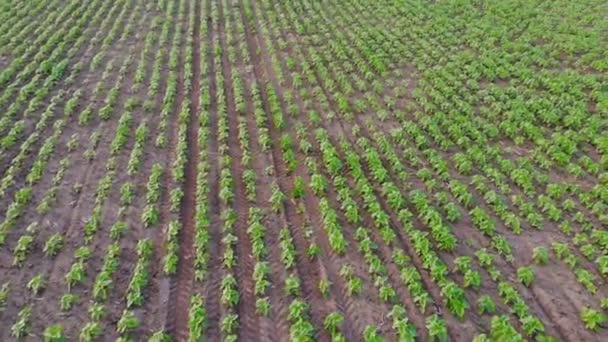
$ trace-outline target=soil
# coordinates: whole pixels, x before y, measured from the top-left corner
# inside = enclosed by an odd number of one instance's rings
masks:
[[[474,256],[481,248],[490,251],[501,280],[512,286],[544,327],[544,333],[565,341],[607,341],[607,330],[588,331],[579,317],[584,306],[601,310],[599,304],[608,294],[608,285],[594,260],[602,251],[587,259],[574,235],[590,232],[573,217],[578,210],[595,230],[603,228],[597,214],[574,192],[564,196],[575,201],[575,211],[564,210],[559,222],[552,222],[537,201],[548,189],[536,180],[533,194],[526,194],[492,158],[487,165],[474,165],[469,175],[458,171],[452,157],[467,146],[456,143],[444,125],[421,121],[422,113],[433,115],[413,94],[432,88],[420,66],[421,55],[436,55],[437,63],[450,61],[449,53],[477,54],[477,49],[470,46],[450,50],[438,30],[424,46],[412,45],[420,30],[404,33],[399,31],[403,21],[417,27],[422,22],[404,8],[386,4],[404,17],[393,17],[388,26],[375,11],[382,5],[353,1],[352,7],[304,0],[292,3],[273,0],[186,0],[180,12],[180,2],[131,0],[116,3],[100,0],[94,10],[106,14],[97,25],[84,25],[84,43],[70,56],[71,40],[57,59],[69,57],[70,67],[81,61],[82,70],[67,68],[74,82],[56,81],[37,109],[24,118],[25,130],[15,145],[0,153],[0,178],[16,167],[14,182],[0,196],[0,223],[4,222],[18,190],[30,187],[33,194],[0,250],[0,285],[8,282],[11,293],[0,313],[0,340],[12,341],[11,328],[23,307],[31,306],[30,338],[38,340],[49,325],[61,323],[67,339],[77,340],[82,328],[91,321],[89,309],[96,300],[104,305],[106,314],[99,322],[106,340],[122,336],[142,340],[162,330],[178,341],[189,341],[189,306],[193,294],[201,294],[206,312],[204,340],[217,341],[227,337],[222,323],[227,314],[238,314],[237,338],[242,341],[283,341],[289,339],[294,323],[289,316],[291,303],[298,298],[308,304],[305,318],[312,324],[315,341],[331,341],[331,334],[324,326],[326,317],[335,311],[345,316],[339,330],[347,341],[360,341],[368,327],[373,327],[388,340],[398,339],[389,314],[395,304],[403,305],[420,341],[431,339],[426,322],[435,313],[445,321],[450,341],[467,341],[490,330],[492,315],[479,313],[475,305],[481,296],[489,296],[496,304],[496,315],[506,315],[515,329],[525,336],[524,327],[501,297],[498,284]],[[436,255],[450,269],[446,278],[462,287],[469,307],[461,319],[450,312],[446,299],[399,217],[400,212],[392,208],[366,157],[366,148],[377,150],[388,179],[406,200],[402,208],[413,213],[413,229],[425,233]],[[343,199],[323,161],[317,130],[325,131],[343,164],[342,174],[362,219],[351,225],[341,207]],[[345,163],[350,151],[360,156],[363,177],[369,181],[379,208],[386,213],[396,239],[391,242],[384,241],[369,207],[357,190],[358,180]],[[440,250],[421,212],[409,199],[412,190],[422,190],[458,242],[452,252]],[[83,95],[59,136],[42,178],[31,185],[26,179],[44,143],[53,133],[67,101],[79,89]],[[201,179],[207,184],[208,240],[206,278],[195,281],[198,192]],[[142,304],[127,308],[126,298],[138,259],[136,245],[145,238],[154,245]],[[397,249],[403,250],[421,276],[421,285],[432,301],[421,311],[392,259]],[[163,166],[158,224],[145,229],[142,219],[151,167],[157,163]],[[486,142],[499,149],[501,157],[541,170],[533,159],[536,145],[529,140],[520,146],[502,135]],[[115,242],[121,249],[108,298],[95,300],[92,289],[109,246]],[[184,100],[191,104],[186,133],[187,156],[183,184],[175,184],[172,174],[179,138],[179,113]],[[333,252],[319,207],[323,197],[335,210],[348,248],[342,255]],[[484,175],[483,182],[522,223],[522,234],[515,234],[473,184],[474,175]],[[512,250],[513,260],[499,254],[491,238],[476,227],[470,210],[476,206],[489,214],[496,226],[496,235],[505,238]],[[163,270],[168,222],[180,221],[178,267],[175,275],[166,275]],[[564,243],[579,261],[576,269],[551,254],[548,265],[535,265],[531,252],[540,245],[550,250],[552,241]],[[222,263],[225,245],[223,211],[231,209],[236,213],[235,268],[226,268]],[[256,261],[248,228],[250,208],[260,209],[265,230],[264,240],[268,253]],[[373,252],[387,269],[381,280],[372,275],[354,232],[364,226],[374,244]],[[585,194],[598,184],[598,175],[588,174],[576,179],[563,167],[542,171],[552,183],[577,184]],[[479,112],[482,91],[505,91],[522,84],[516,79],[489,81],[482,77],[478,91],[470,90],[479,124],[489,120]],[[144,121],[149,129],[139,171],[129,176],[125,169],[135,146],[135,130]],[[132,98],[140,101],[133,109],[124,149],[114,152],[110,148],[126,105]],[[92,252],[85,264],[86,278],[69,288],[64,277],[77,260],[74,252],[85,245]],[[324,177],[330,186],[322,195],[315,195],[308,185],[302,198],[292,198],[296,178],[310,184],[314,172]],[[456,257],[472,256],[471,268],[480,274],[481,286],[466,289],[464,276],[454,269]],[[221,282],[228,273],[236,277],[240,298],[235,308],[222,304]],[[33,243],[21,268],[13,265],[15,247],[28,228],[36,227]],[[159,118],[170,74],[178,76],[175,101],[164,125]],[[405,120],[416,125],[427,141],[423,146],[412,140],[399,141],[389,133],[403,129]],[[255,293],[254,267],[258,261],[268,262],[270,287],[262,295]],[[152,99],[148,93],[156,52],[163,50],[160,89]],[[220,172],[226,166],[233,177],[233,202],[220,201]],[[473,206],[462,205],[448,187],[451,179],[461,181],[473,197]],[[296,255],[292,268],[283,264],[281,230],[288,230]],[[543,229],[534,228],[513,195],[533,205],[543,218]],[[349,295],[348,283],[340,271],[348,264],[362,283],[361,295]],[[116,327],[125,310],[132,310],[140,324],[132,331],[119,334]],[[43,249],[51,234],[62,235],[65,244],[56,256],[46,256]],[[434,195],[441,191],[462,215],[456,222],[448,222],[442,201]],[[53,116],[45,127],[36,127],[51,98],[61,92]],[[88,243],[84,228],[97,208],[101,211],[99,229]],[[598,291],[588,291],[577,279],[577,268],[592,273]],[[108,121],[98,116],[114,86],[119,90]],[[129,181],[135,186],[135,198],[129,206],[121,203],[120,187]],[[535,279],[529,287],[517,280],[517,269],[527,266],[534,268]],[[246,125],[251,162],[243,162],[245,151],[238,136],[241,121]],[[36,296],[26,286],[36,274],[45,276],[46,287]],[[603,155],[587,141],[575,157],[586,155],[598,163]],[[170,191],[180,186],[184,193],[178,213],[170,209]],[[130,228],[119,240],[109,236],[113,223],[123,219]],[[79,296],[78,302],[68,312],[60,312],[60,298],[69,293]],[[288,169],[283,138],[290,137],[297,165]],[[300,294],[286,294],[284,281],[294,274],[300,281]],[[380,297],[379,282],[387,282],[396,292],[394,300],[386,302]],[[256,174],[255,198],[249,198],[244,175],[250,169]],[[515,39],[529,35],[533,19],[524,21],[510,34]],[[37,205],[53,190],[57,196],[49,212],[38,212]],[[277,211],[270,202],[275,185],[288,197]],[[462,91],[454,91],[445,101],[454,107],[469,100]],[[272,308],[266,317],[255,310],[258,298],[267,297]],[[107,198],[98,199],[99,184],[105,175],[111,178]],[[490,166],[503,177],[509,191],[495,183],[484,166]],[[146,72],[141,88],[132,88],[140,60]],[[462,75],[447,77],[437,71],[437,79],[455,88]],[[140,58],[149,31],[155,39],[151,53]],[[445,160],[447,178],[441,179],[432,158]],[[172,23],[164,46],[158,41],[165,19]],[[384,152],[375,134],[383,134],[396,158]],[[88,123],[78,123],[78,114],[89,107],[94,111]],[[169,69],[170,49],[179,49],[177,69]],[[227,120],[228,138],[220,142],[220,120]],[[32,19],[44,18],[53,6],[41,6]],[[318,245],[320,255],[311,258],[306,252],[313,241]],[[426,182],[418,172],[422,168],[428,169],[436,183]],[[105,53],[98,69],[89,66],[100,50]],[[258,138],[266,130],[271,146],[265,150]],[[434,135],[441,135],[453,145],[443,150]],[[64,175],[54,180],[63,160],[70,161]],[[186,62],[192,63],[192,84],[186,84]],[[245,111],[239,112],[235,94],[241,90]],[[326,295],[318,290],[322,279],[332,284]],[[376,71],[373,58],[380,58],[388,70]],[[573,234],[563,233],[560,223],[572,222]],[[465,26],[449,26],[458,36],[467,34]],[[154,145],[159,134],[167,139],[164,149]],[[198,178],[201,161],[208,167],[206,178]],[[192,56],[186,56],[188,35],[192,33]],[[395,158],[409,178],[403,179],[393,163]],[[14,56],[2,55],[0,66],[8,66]],[[29,28],[27,42],[44,28]],[[255,117],[261,110],[268,120],[261,126]],[[277,128],[273,118],[281,113],[285,125]],[[33,133],[40,134],[29,147],[23,144]],[[349,113],[341,113],[343,98],[351,106]],[[302,142],[310,143],[311,152],[299,150]],[[210,100],[208,108],[200,101],[206,91]],[[589,93],[589,112],[598,113]],[[420,162],[413,165],[407,156],[413,152]],[[277,98],[280,113],[274,112],[272,95]],[[66,145],[75,137],[80,143],[72,149]],[[17,89],[31,80],[15,79]],[[154,103],[152,110],[143,109],[144,100]],[[243,88],[238,90],[234,76],[239,75]],[[1,42],[10,27],[1,26]],[[31,93],[17,114],[25,112]],[[115,40],[103,42],[113,29]],[[208,120],[208,127],[199,126],[204,115]],[[316,112],[322,120],[314,121],[309,113]],[[549,136],[555,127],[542,127]],[[410,58],[397,56],[407,50]],[[100,135],[97,145],[90,138]],[[181,41],[172,40],[180,31]],[[91,161],[84,156],[94,151]]]
[[[182,201],[180,213],[181,229],[179,233],[179,242],[180,248],[177,275],[172,285],[168,303],[169,307],[167,319],[167,330],[179,340],[187,340],[189,334],[188,323],[188,312],[190,305],[190,296],[192,292],[194,278],[193,267],[195,257],[194,253],[196,207],[197,171],[199,153],[198,138],[198,127],[200,108],[200,79],[201,75],[200,64],[200,46],[201,42],[200,31],[200,1],[189,11],[195,11],[196,15],[194,22],[192,58],[193,68],[192,84],[189,96],[191,103],[188,127],[186,136],[188,156],[185,167],[184,195]],[[184,96],[188,95],[178,92],[176,110],[181,110],[177,107],[182,101]],[[180,75],[181,86],[178,81],[178,89],[183,89],[183,69]]]

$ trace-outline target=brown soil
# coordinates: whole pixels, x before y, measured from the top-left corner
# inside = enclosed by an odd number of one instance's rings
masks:
[[[101,301],[107,313],[99,322],[106,340],[123,336],[145,341],[153,332],[164,331],[178,341],[188,341],[190,299],[200,293],[207,313],[203,338],[214,342],[226,337],[221,322],[228,312],[239,316],[238,339],[244,341],[287,341],[294,325],[288,315],[294,298],[308,303],[307,314],[317,341],[332,340],[323,323],[329,313],[338,312],[345,317],[339,329],[347,341],[361,341],[367,326],[374,326],[388,340],[398,339],[388,314],[395,303],[403,306],[421,341],[431,338],[425,321],[436,313],[446,322],[450,340],[467,341],[490,330],[491,314],[479,314],[475,305],[481,296],[489,296],[496,304],[496,315],[506,315],[515,329],[524,335],[524,327],[499,294],[499,285],[473,255],[484,247],[491,252],[501,279],[516,289],[531,313],[542,321],[546,334],[565,341],[606,341],[606,328],[593,333],[585,328],[579,314],[585,306],[601,311],[600,303],[608,294],[608,285],[595,260],[601,250],[588,259],[574,235],[590,231],[573,216],[578,210],[594,229],[604,228],[598,216],[577,193],[564,196],[575,202],[575,211],[564,211],[558,223],[538,208],[538,197],[547,193],[546,185],[535,180],[533,194],[526,194],[493,159],[490,164],[504,179],[506,187],[496,186],[484,165],[474,165],[470,175],[459,172],[452,157],[463,150],[445,126],[427,127],[419,115],[430,111],[413,96],[415,90],[430,88],[425,68],[418,68],[419,54],[402,60],[398,55],[414,37],[392,28],[410,19],[394,17],[387,23],[373,10],[385,5],[354,1],[348,9],[338,3],[286,2],[271,0],[185,0],[185,20],[177,20],[180,3],[172,0],[172,13],[142,0],[126,0],[111,14],[112,1],[99,1],[96,10],[105,13],[104,28],[86,24],[81,33],[88,39],[72,54],[67,49],[56,58],[70,57],[70,67],[81,61],[84,69],[74,72],[73,83],[60,81],[53,85],[37,110],[24,117],[25,129],[17,144],[0,152],[0,179],[16,164],[19,168],[13,183],[0,197],[0,224],[19,189],[31,187],[33,195],[0,248],[0,284],[9,283],[10,295],[0,313],[0,340],[12,341],[11,328],[20,310],[31,305],[30,339],[38,339],[49,325],[61,323],[67,339],[77,340],[83,326],[91,321],[88,310],[94,302],[92,287],[102,267],[107,248],[115,242],[122,247],[108,298]],[[406,201],[404,208],[413,213],[413,228],[426,234],[439,259],[448,266],[447,279],[463,287],[469,307],[461,319],[452,314],[438,284],[416,250],[415,245],[372,172],[359,138],[378,152],[388,177]],[[531,140],[520,146],[502,135],[487,142],[499,148],[501,158],[527,163],[547,176],[551,183],[577,184],[586,195],[600,182],[597,173],[576,178],[562,166],[543,171],[533,158],[536,146]],[[448,178],[465,184],[474,201],[496,223],[496,235],[506,238],[512,250],[513,261],[499,254],[491,239],[475,226],[470,208],[460,204],[434,167],[428,149],[446,162]],[[312,159],[330,186],[323,195],[335,210],[348,247],[342,256],[334,253],[319,209],[321,200],[307,187],[303,198],[291,198],[296,176],[310,185]],[[256,312],[253,245],[247,229],[250,208],[262,211],[270,285],[264,294],[272,305],[267,317]],[[119,334],[115,328],[126,307],[126,296],[138,258],[135,245],[146,237],[154,246],[143,295],[145,303],[131,307],[140,325],[131,333]],[[206,279],[194,281],[194,272],[199,162],[207,164],[209,239]],[[168,52],[163,55],[160,88],[154,99],[147,96],[156,50],[170,50],[175,33],[180,32],[175,102],[164,128],[159,118],[170,70]],[[324,164],[315,131],[324,129],[343,164],[342,174],[362,217],[357,224],[349,223],[342,207],[342,198]],[[374,187],[371,193],[388,217],[396,240],[386,243],[357,188],[357,181],[346,164],[343,140],[361,158],[362,174]],[[441,251],[409,195],[412,190],[422,190],[459,242],[453,252]],[[64,114],[64,104],[77,89],[84,93],[60,135],[42,179],[31,185],[26,179],[44,143]],[[393,302],[384,302],[354,233],[358,227],[365,227],[386,270],[384,279],[397,292]],[[421,311],[392,259],[395,249],[402,249],[420,274],[422,287],[430,296],[431,303]],[[140,215],[147,204],[146,189],[151,167],[158,162],[163,168],[159,224],[145,229]],[[234,202],[220,202],[220,106],[225,106],[229,134],[226,143],[234,185]],[[178,138],[178,114],[185,99],[191,102],[186,134],[187,156],[184,184],[175,184],[171,174]],[[154,40],[152,55],[144,56],[145,78],[140,89],[132,89],[146,34],[153,29],[153,21],[167,18],[172,20],[165,46]],[[473,184],[473,175],[484,175],[483,182],[522,223],[522,234],[515,234]],[[180,221],[178,272],[170,277],[163,272],[167,224],[174,219]],[[236,266],[227,270],[223,265],[223,210],[235,210]],[[534,265],[532,250],[541,245],[550,250],[552,241],[566,244],[578,260],[578,267],[570,267],[551,252],[548,265]],[[479,123],[490,120],[479,112],[481,92],[506,92],[523,84],[517,79],[490,81],[481,76],[479,91],[470,89]],[[125,106],[132,97],[142,101],[133,110],[125,148],[115,153],[109,149]],[[125,170],[135,143],[135,129],[145,121],[149,130],[140,170],[131,176]],[[86,279],[69,289],[64,277],[75,262],[75,250],[86,245],[92,254],[85,264]],[[465,277],[453,269],[456,257],[473,256],[472,269],[479,273],[482,283],[477,289],[464,288]],[[16,244],[34,221],[39,225],[23,267],[12,266]],[[398,141],[388,133],[404,127],[403,118],[419,126],[428,146]],[[478,54],[471,46],[449,50],[439,32],[434,32],[422,51],[436,53],[443,63],[448,52]],[[227,273],[234,273],[240,297],[238,305],[230,309],[221,303],[221,281]],[[283,265],[280,235],[284,228],[290,233],[296,253],[294,267]],[[534,229],[512,195],[533,204],[544,220],[543,229]],[[350,295],[340,268],[349,264],[362,282],[362,294]],[[383,133],[409,178],[404,181],[374,135]],[[111,117],[106,121],[97,116],[114,84],[120,85]],[[46,128],[35,127],[51,97],[64,91]],[[86,242],[84,227],[97,206],[102,211],[99,229],[90,242]],[[462,217],[449,224],[443,205],[434,195],[441,190],[460,212]],[[46,256],[42,248],[51,235],[58,233],[66,243],[55,257]],[[249,136],[250,165],[245,164],[238,134],[241,121],[245,123]],[[586,140],[571,162],[585,154],[598,164],[603,155]],[[119,187],[127,182],[134,183],[136,195],[131,205],[122,205]],[[109,174],[113,178],[106,200],[97,204],[96,195],[100,179]],[[585,269],[595,277],[596,292],[587,290],[577,279],[577,269]],[[290,137],[298,166],[289,170],[281,138]],[[256,199],[248,199],[244,176],[249,167],[256,173]],[[517,269],[526,266],[534,268],[535,279],[528,288],[517,279]],[[169,192],[180,185],[184,193],[179,213],[171,211]],[[38,274],[45,276],[46,288],[36,296],[27,289],[27,283]],[[38,212],[37,206],[55,185],[56,199],[49,213]],[[526,19],[511,33],[512,39],[527,39],[533,19]],[[124,220],[130,228],[120,239],[112,240],[109,230],[117,220]],[[285,126],[274,126],[270,87],[276,95]],[[60,312],[60,300],[67,292],[79,296],[79,300],[69,312]],[[299,277],[301,294],[287,295],[283,286],[290,275]],[[276,212],[270,202],[275,184],[288,197]],[[376,72],[370,58],[370,47],[376,49],[389,71]],[[237,110],[235,74],[241,76],[245,112]],[[208,114],[209,141],[199,142],[199,118]],[[23,142],[35,131],[39,134],[23,160],[19,160]],[[468,94],[456,90],[445,103],[469,102]],[[88,106],[94,110],[89,122],[79,125],[77,115]],[[88,67],[103,45],[105,56],[98,69]],[[71,163],[57,184],[53,180],[63,159]],[[264,129],[270,134],[270,149],[264,150],[258,138]],[[192,85],[185,84],[186,60],[192,60]],[[43,6],[27,20],[43,19],[51,6]],[[441,134],[453,145],[442,151],[434,134]],[[102,43],[120,17],[116,40]],[[19,88],[31,80],[18,78],[0,87],[2,94],[10,83]],[[255,114],[261,109],[267,117],[266,127],[258,126]],[[437,183],[427,182],[416,172],[425,167]],[[166,148],[155,147],[154,140],[161,133],[168,139]],[[340,113],[341,94],[345,97],[353,113]],[[332,283],[326,297],[318,290],[321,279]],[[313,241],[319,246],[319,256],[312,258],[306,252]],[[299,143],[304,140],[312,145],[311,153],[300,152]],[[560,223],[572,222],[573,235],[563,233]],[[455,35],[468,34],[466,25],[452,26]],[[192,56],[185,56],[190,28],[192,32]],[[0,66],[8,66],[15,56],[2,55]],[[35,28],[25,36],[31,42],[43,28]],[[209,109],[200,100],[203,91],[209,91]],[[76,136],[81,145],[68,150],[67,143]],[[438,72],[437,79],[453,87],[451,79]],[[152,111],[143,110],[143,99],[155,103]],[[262,108],[257,108],[252,91],[258,90]],[[421,162],[413,165],[405,153],[413,153]],[[92,146],[92,133],[100,135],[99,145]],[[308,115],[313,110],[322,118],[318,123]],[[162,21],[155,27],[156,39],[161,34]],[[33,94],[29,94],[18,115],[24,111]],[[589,112],[597,114],[596,104],[589,102]],[[352,93],[344,94],[344,84],[352,85]],[[556,127],[540,127],[549,136]],[[95,152],[93,160],[85,160],[85,152]],[[389,113],[387,120],[379,117],[379,109]],[[196,11],[192,27],[187,14]],[[114,171],[108,170],[109,160],[116,165]],[[328,41],[336,37],[337,50]],[[362,71],[371,70],[373,81]],[[11,28],[2,24],[2,35]],[[129,28],[127,39],[118,39]],[[313,71],[305,76],[305,64]],[[115,65],[104,74],[106,64]]]
[[[188,340],[188,325],[190,300],[193,284],[193,272],[196,206],[197,170],[199,154],[198,137],[198,127],[200,108],[200,79],[201,75],[200,64],[200,46],[201,42],[200,31],[200,2],[196,2],[194,10],[197,15],[194,20],[193,55],[192,61],[193,65],[193,76],[190,96],[191,106],[187,133],[188,157],[185,167],[185,180],[183,185],[184,193],[180,213],[180,217],[182,225],[179,235],[179,243],[180,247],[177,278],[172,286],[169,300],[168,323],[168,330],[179,340]],[[182,103],[178,96],[176,103]]]

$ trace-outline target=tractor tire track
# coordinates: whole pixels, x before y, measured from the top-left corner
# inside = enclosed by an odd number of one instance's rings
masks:
[[[192,293],[193,282],[194,243],[196,227],[196,205],[197,169],[199,154],[198,136],[200,104],[200,78],[201,74],[200,63],[200,5],[200,1],[195,1],[195,8],[190,8],[189,11],[196,11],[193,31],[193,46],[192,55],[193,76],[190,91],[190,114],[186,136],[188,156],[185,166],[185,179],[183,185],[184,194],[180,211],[180,218],[182,225],[179,235],[179,241],[180,249],[177,273],[174,286],[171,290],[170,298],[169,323],[173,334],[178,341],[184,341],[188,339],[189,331],[188,326],[190,297]]]

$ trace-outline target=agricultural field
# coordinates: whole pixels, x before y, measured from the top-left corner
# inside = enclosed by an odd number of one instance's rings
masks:
[[[608,341],[608,1],[444,0],[9,0],[0,2],[0,341],[376,341]]]

